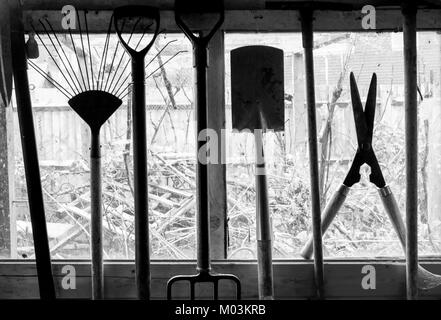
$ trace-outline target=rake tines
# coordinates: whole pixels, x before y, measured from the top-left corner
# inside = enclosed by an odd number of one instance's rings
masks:
[[[92,45],[89,32],[88,11],[77,12],[77,30],[68,29],[64,34],[58,33],[47,18],[38,19],[37,27],[30,23],[40,45],[44,48],[60,76],[56,77],[44,70],[32,60],[28,60],[30,67],[44,78],[68,99],[86,91],[103,91],[113,95],[120,100],[126,98],[129,92],[131,73],[129,66],[131,60],[127,53],[114,35],[112,15],[101,52]],[[136,49],[141,46],[143,41],[147,34],[148,26],[139,33],[135,24],[129,31],[129,40]],[[145,80],[157,73],[160,69],[184,51],[178,51],[148,73]],[[177,40],[170,40],[145,65],[146,70],[170,44]]]
[[[202,271],[195,275],[180,275],[173,277],[168,281],[167,286],[167,299],[170,300],[172,299],[172,289],[174,284],[178,282],[190,282],[190,299],[195,301],[195,287],[196,283],[213,283],[213,299],[218,301],[219,297],[219,281],[224,280],[229,280],[233,282],[236,286],[236,299],[239,300],[241,299],[241,284],[239,278],[231,274],[224,274],[212,273],[209,271]]]

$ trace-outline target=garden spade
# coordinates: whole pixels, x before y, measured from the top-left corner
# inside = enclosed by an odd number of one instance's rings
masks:
[[[255,167],[256,191],[256,230],[258,265],[258,275],[259,297],[264,300],[274,298],[272,256],[272,230],[268,199],[268,193],[263,143],[263,133],[269,131],[284,131],[284,56],[282,50],[267,46],[246,46],[231,51],[231,77],[232,99],[232,121],[233,129],[242,130],[253,130],[255,139],[256,160]]]

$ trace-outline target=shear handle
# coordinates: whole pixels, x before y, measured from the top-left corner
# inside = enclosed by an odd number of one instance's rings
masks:
[[[379,194],[386,212],[399,238],[401,244],[404,249],[406,246],[406,241],[405,237],[406,235],[406,231],[404,223],[402,218],[400,212],[397,202],[389,186],[385,186],[385,187],[378,189]]]
[[[326,206],[322,215],[322,235],[324,234],[337,214],[344,202],[350,189],[351,188],[343,184],[337,190],[334,194],[331,199]],[[301,252],[301,256],[306,259],[310,259],[313,252],[313,239],[311,236]]]

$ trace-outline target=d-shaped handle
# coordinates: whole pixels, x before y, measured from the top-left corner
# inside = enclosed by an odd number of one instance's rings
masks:
[[[179,0],[175,0],[175,20],[177,24],[182,30],[189,39],[194,42],[204,42],[207,44],[216,32],[220,28],[224,21],[224,6],[222,0],[198,1]],[[184,13],[210,13],[219,13],[219,18],[214,26],[206,36],[197,36],[192,32],[188,26],[182,19],[181,15]]]
[[[115,29],[119,39],[122,44],[131,56],[145,56],[152,46],[156,39],[159,33],[160,21],[160,16],[159,9],[154,7],[149,6],[137,5],[130,5],[126,6],[122,6],[114,9],[113,16]],[[154,34],[148,45],[141,51],[137,51],[129,46],[129,44],[123,39],[122,35],[122,31],[119,27],[119,22],[126,18],[132,18],[135,17],[142,17],[152,19],[156,23]]]

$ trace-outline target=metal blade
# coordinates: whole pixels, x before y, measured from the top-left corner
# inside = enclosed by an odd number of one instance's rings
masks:
[[[359,172],[360,170],[361,164],[362,166],[365,162],[363,155],[360,150],[361,149],[358,149],[350,168],[343,182],[344,185],[348,187],[352,187],[352,186],[360,181],[361,176]]]
[[[231,73],[232,107],[232,118],[233,128],[239,130],[248,129],[252,130],[257,129],[268,129],[276,131],[284,131],[284,82],[283,51],[274,47],[264,46],[247,46],[231,50]]]
[[[365,116],[365,120],[367,128],[367,131],[366,142],[372,143],[372,139],[374,122],[376,105],[376,96],[377,82],[377,78],[375,73],[373,73],[371,80],[364,112]]]
[[[358,89],[355,78],[353,73],[351,71],[350,76],[350,84],[351,96],[353,111],[357,137],[359,148],[362,148],[363,143],[365,142],[368,134],[368,129],[366,124],[366,120],[363,108]]]

